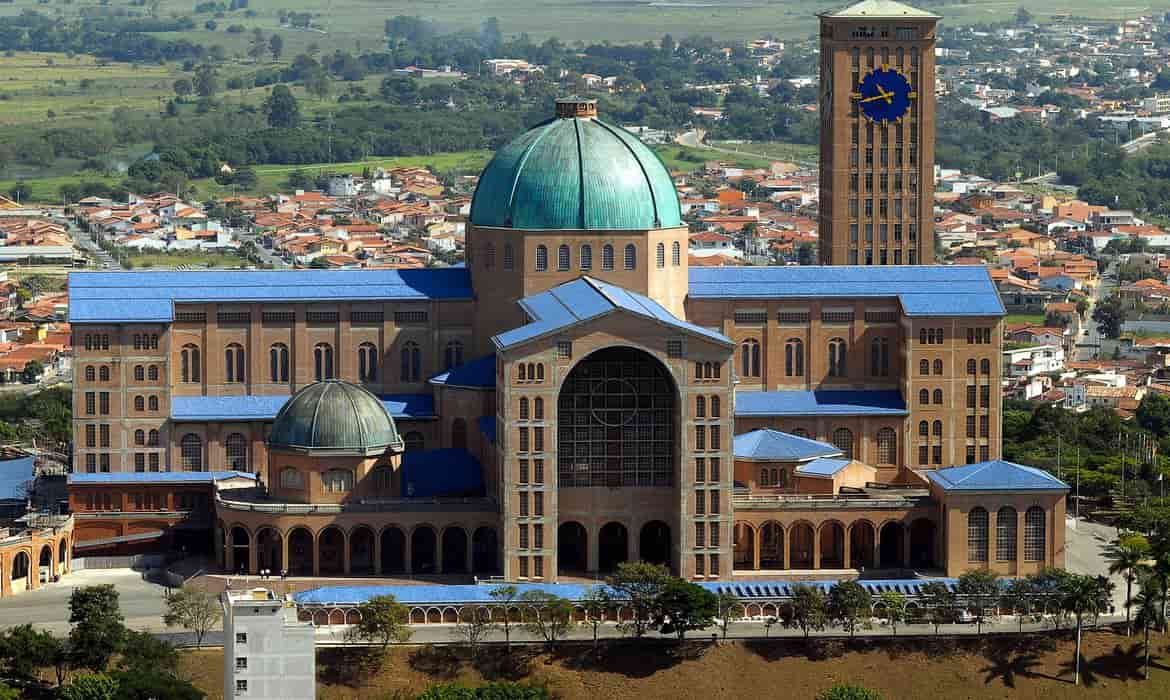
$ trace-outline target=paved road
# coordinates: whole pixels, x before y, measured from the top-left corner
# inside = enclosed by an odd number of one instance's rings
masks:
[[[73,240],[76,247],[86,252],[95,262],[96,268],[104,270],[119,270],[123,269],[121,264],[97,245],[89,233],[81,230],[74,222],[70,221],[66,225],[69,234]]]
[[[1117,273],[1117,264],[1115,260],[1108,265],[1089,297],[1089,306],[1084,316],[1084,321],[1079,323],[1076,329],[1077,337],[1075,360],[1082,361],[1110,357],[1113,349],[1112,341],[1105,339],[1099,334],[1096,322],[1092,320],[1092,314],[1096,304],[1108,295],[1115,286],[1108,283],[1106,276]]]
[[[161,620],[163,609],[163,587],[143,580],[140,573],[127,569],[77,572],[39,589],[0,599],[0,629],[29,622],[40,628],[62,635],[69,631],[69,598],[74,588],[88,585],[113,584],[119,592],[121,607],[127,626],[135,630],[164,631],[165,627]]]

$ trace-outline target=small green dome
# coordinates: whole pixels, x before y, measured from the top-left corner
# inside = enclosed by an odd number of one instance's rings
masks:
[[[269,446],[273,448],[325,454],[370,456],[383,453],[388,449],[402,451],[402,442],[394,422],[381,400],[364,388],[341,380],[327,380],[309,385],[300,390],[285,403],[275,418],[268,440]]]
[[[682,226],[678,196],[669,172],[657,154],[628,131],[590,116],[561,116],[538,125],[499,150],[482,173],[472,202],[470,220],[474,226],[535,230],[641,230]]]

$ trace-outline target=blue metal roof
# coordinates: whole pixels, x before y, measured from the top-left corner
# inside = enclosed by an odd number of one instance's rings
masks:
[[[481,416],[476,419],[477,426],[480,432],[488,439],[490,443],[495,444],[496,440],[496,433],[497,423],[494,416]]]
[[[926,476],[945,491],[1010,491],[1061,490],[1067,491],[1070,487],[1065,483],[1044,470],[1003,460],[994,460],[985,462],[926,471]]]
[[[0,500],[18,500],[22,501],[28,497],[26,485],[35,478],[34,469],[34,456],[26,456],[13,459],[0,461]]]
[[[896,416],[909,415],[905,403],[897,390],[839,390],[783,391],[737,391],[735,395],[735,416],[740,417],[763,416],[846,416],[861,415],[878,416],[883,415]]]
[[[246,271],[236,270],[124,272],[76,272],[69,275],[70,310],[68,319],[73,323],[150,322],[173,321],[173,305],[177,302],[260,302],[422,300],[469,299],[473,296],[469,271],[465,268],[428,268],[415,270],[313,270]]]
[[[469,388],[495,388],[496,370],[495,353],[475,359],[465,364],[433,376],[428,380],[430,384]]]
[[[171,419],[177,421],[195,422],[204,421],[254,421],[273,420],[284,405],[291,397],[287,395],[248,395],[244,396],[174,396],[171,401]],[[407,394],[385,395],[378,397],[395,420],[428,419],[436,417],[433,396],[429,394]]]
[[[842,454],[841,450],[834,445],[771,429],[759,429],[735,436],[733,448],[735,459],[792,462]]]
[[[625,289],[587,276],[583,276],[543,292],[524,298],[519,302],[532,321],[524,326],[496,335],[493,339],[497,347],[504,349],[619,310],[629,312],[679,330],[730,346],[733,342],[723,334],[679,319],[656,301]]]
[[[358,605],[376,596],[392,595],[400,602],[411,605],[430,604],[495,603],[489,593],[496,586],[471,584],[455,585],[430,584],[416,585],[407,584],[379,586],[327,586],[294,593],[294,600],[300,605]],[[715,593],[726,591],[743,600],[789,598],[795,585],[808,585],[826,592],[838,582],[833,580],[799,581],[781,580],[763,580],[748,582],[701,582],[697,584]],[[953,591],[958,583],[956,578],[923,578],[919,579],[857,580],[859,584],[875,595],[888,590],[915,596],[920,594],[923,585],[933,582],[942,582]],[[520,595],[532,590],[538,590],[573,601],[583,600],[587,593],[598,584],[552,584],[514,583]]]
[[[468,450],[457,448],[444,448],[435,450],[407,452],[402,454],[401,465],[401,496],[409,498],[452,496],[482,496],[484,491],[483,470],[478,460]]]
[[[199,472],[178,471],[174,472],[119,472],[97,473],[73,473],[68,475],[68,484],[144,484],[209,483],[230,478],[242,478],[255,480],[255,475],[247,472],[235,471],[217,471]]]
[[[802,476],[823,477],[833,477],[850,463],[852,460],[841,458],[819,458],[806,463],[799,465],[796,470],[797,474]]]
[[[908,316],[964,315],[969,316],[1001,316],[1006,313],[986,266],[779,266],[757,267],[694,267],[689,270],[689,299],[804,299],[827,298],[897,298]]]

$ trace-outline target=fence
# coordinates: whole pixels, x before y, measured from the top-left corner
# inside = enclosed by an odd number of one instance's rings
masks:
[[[137,570],[157,568],[166,565],[166,556],[162,554],[141,554],[139,555],[91,557],[73,558],[72,563],[72,570],[77,571],[128,568]]]

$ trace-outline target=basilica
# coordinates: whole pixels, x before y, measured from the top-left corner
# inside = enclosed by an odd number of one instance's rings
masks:
[[[605,574],[627,559],[660,562],[688,580],[719,581],[803,577],[955,575],[973,567],[1016,576],[1063,564],[1066,485],[1044,471],[1001,460],[1002,303],[986,270],[979,266],[865,265],[688,268],[688,233],[672,176],[655,153],[628,132],[603,120],[591,99],[558,100],[555,114],[499,150],[480,176],[466,227],[466,265],[416,270],[78,272],[69,279],[75,356],[73,469],[70,492],[77,552],[208,551],[226,572],[286,572],[294,576],[393,578],[426,574],[456,583],[474,576],[549,583]]]

